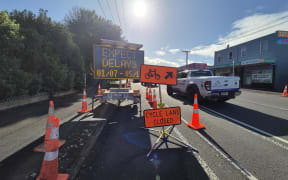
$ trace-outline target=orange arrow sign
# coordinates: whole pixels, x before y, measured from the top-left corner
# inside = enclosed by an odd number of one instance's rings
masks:
[[[149,83],[164,84],[176,85],[177,83],[176,75],[177,73],[177,69],[173,67],[156,66],[152,65],[144,65],[142,64],[141,66],[140,81],[143,82]]]

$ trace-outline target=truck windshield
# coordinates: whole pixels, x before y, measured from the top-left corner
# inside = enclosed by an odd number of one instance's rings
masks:
[[[212,76],[212,75],[210,71],[191,71],[190,77],[194,77],[205,76]]]

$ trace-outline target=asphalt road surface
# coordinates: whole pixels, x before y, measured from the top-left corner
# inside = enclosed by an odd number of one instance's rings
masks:
[[[242,94],[234,99],[228,101],[224,103],[207,103],[204,105],[200,105],[200,122],[204,124],[206,128],[202,130],[195,131],[186,126],[185,122],[190,122],[192,118],[193,103],[186,100],[187,98],[175,95],[171,96],[166,95],[166,85],[161,85],[163,100],[167,107],[180,106],[182,111],[183,124],[177,127],[178,130],[189,143],[196,146],[200,151],[200,155],[207,164],[219,179],[237,179],[242,177],[236,177],[230,166],[227,169],[226,166],[232,165],[234,169],[250,179],[287,179],[288,175],[288,159],[286,158],[288,154],[288,98],[280,97],[280,93],[266,93],[261,91],[243,90]],[[226,163],[224,164],[216,158],[219,156],[223,157],[220,159],[225,159]],[[144,87],[139,84],[134,86],[141,88],[141,92],[145,92]],[[212,148],[214,152],[208,152]],[[207,150],[207,143],[209,146]]]
[[[69,173],[72,179],[153,179],[157,180],[164,179],[267,179],[288,179],[288,98],[282,97],[277,93],[249,90],[243,90],[241,95],[224,103],[207,103],[200,105],[200,122],[205,125],[205,129],[199,130],[194,130],[185,125],[192,120],[193,102],[187,101],[185,97],[175,95],[167,96],[165,85],[161,85],[163,101],[166,107],[181,106],[182,123],[174,128],[172,135],[176,137],[198,149],[200,153],[194,152],[187,148],[171,143],[164,144],[160,149],[155,151],[148,157],[146,156],[159,134],[140,128],[144,126],[144,121],[139,112],[141,105],[133,106],[123,101],[119,107],[115,104],[100,105],[95,111],[92,120],[90,115],[75,115],[76,110],[81,106],[81,94],[64,97],[57,100],[56,115],[65,120],[60,129],[60,136],[68,142],[60,149],[59,162],[59,172]],[[43,157],[42,153],[35,153],[30,150],[42,141],[39,134],[44,129],[47,116],[47,101],[7,111],[0,113],[6,119],[1,119],[0,124],[1,152],[3,160],[0,164],[0,179],[35,179],[38,174]],[[140,89],[142,98],[142,111],[151,107],[145,98],[145,88],[138,83],[132,84],[133,89]],[[159,102],[159,89],[155,87],[157,94],[157,99]],[[31,139],[34,134],[37,133],[37,138]],[[22,139],[27,141],[23,144]]]

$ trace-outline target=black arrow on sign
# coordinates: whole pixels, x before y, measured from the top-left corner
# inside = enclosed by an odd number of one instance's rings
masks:
[[[166,72],[167,74],[165,77],[165,79],[168,79],[170,77],[172,80],[173,76],[173,72]]]

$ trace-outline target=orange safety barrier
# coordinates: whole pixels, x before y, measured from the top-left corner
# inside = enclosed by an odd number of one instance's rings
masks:
[[[38,152],[46,152],[47,150],[47,146],[51,147],[50,146],[49,144],[54,144],[56,140],[59,148],[66,142],[65,140],[61,140],[54,138],[55,136],[55,132],[56,134],[58,130],[59,132],[59,123],[54,126],[52,126],[55,118],[54,111],[54,102],[51,100],[49,103],[48,117],[47,122],[46,128],[45,132],[44,143],[41,144],[33,149],[33,151]]]
[[[187,127],[188,126],[192,128],[198,130],[196,129],[201,129],[206,127],[202,124],[200,124],[199,119],[199,112],[198,103],[197,94],[195,94],[194,99],[193,112],[192,117],[192,121],[191,123],[187,123]]]
[[[285,85],[284,92],[283,90],[282,96],[287,97],[287,85]]]
[[[157,104],[156,93],[155,89],[153,89],[153,109],[157,109]]]
[[[76,112],[81,113],[86,113],[91,111],[91,109],[88,109],[88,107],[86,97],[86,88],[84,88],[83,91],[82,107],[82,109],[81,109]]]
[[[59,174],[58,171],[58,165],[59,141],[58,142],[59,136],[59,118],[55,118],[50,123],[49,121],[48,126],[52,127],[50,131],[46,132],[46,135],[50,136],[50,138],[46,141],[45,142],[45,147],[46,149],[39,176],[38,175],[37,180],[66,180],[70,177],[69,176],[68,174]]]

